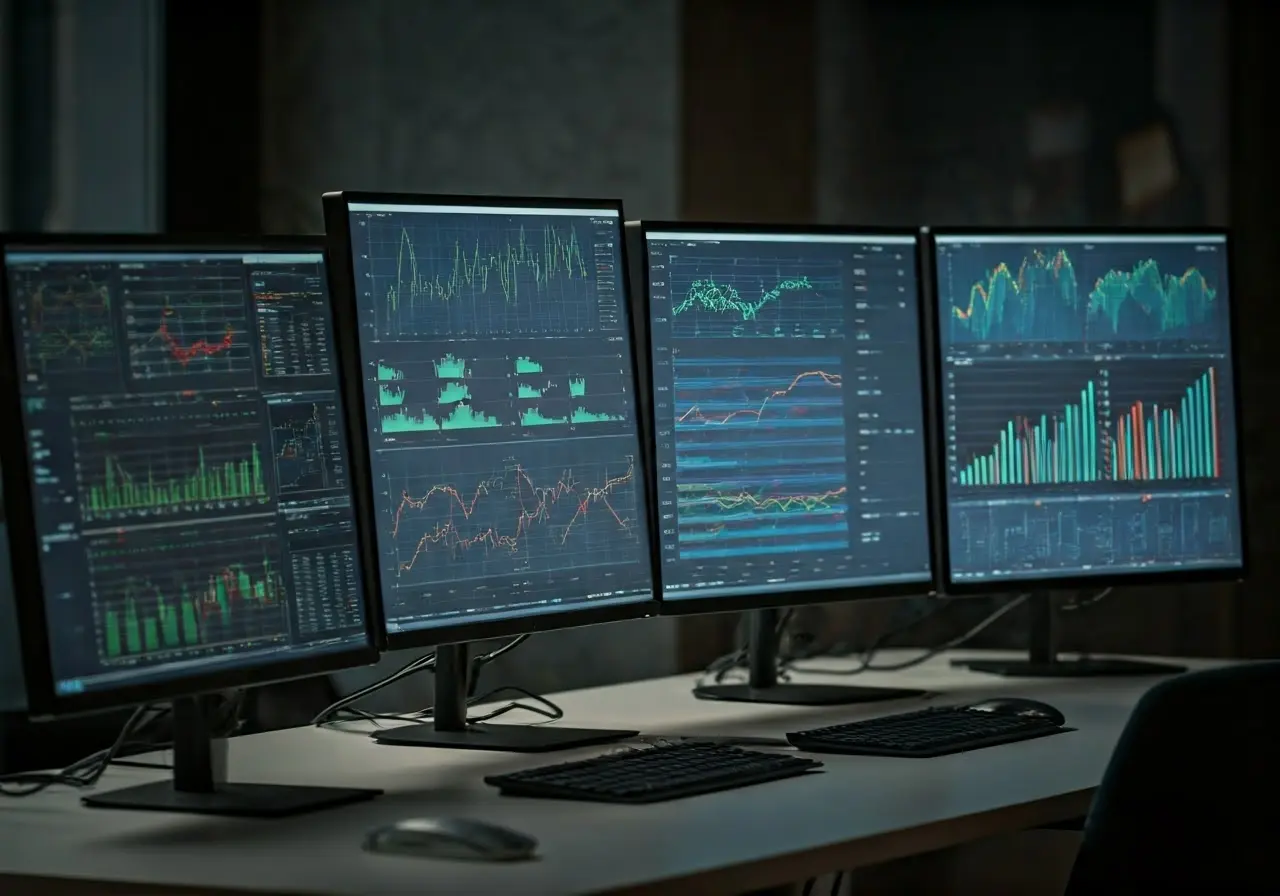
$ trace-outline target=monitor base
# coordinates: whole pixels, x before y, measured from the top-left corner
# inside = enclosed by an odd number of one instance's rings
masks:
[[[637,736],[640,732],[633,730],[590,729],[536,725],[500,725],[472,724],[460,731],[440,730],[429,723],[399,727],[377,733],[372,737],[378,744],[394,746],[414,746],[521,753],[540,753],[607,744]]]
[[[368,789],[252,784],[220,784],[211,792],[186,792],[177,790],[172,781],[161,781],[82,798],[83,806],[95,808],[143,810],[230,817],[273,819],[370,800],[381,794],[379,790]]]
[[[839,706],[919,697],[925,694],[924,690],[817,684],[779,684],[768,687],[753,687],[748,684],[720,684],[695,687],[693,691],[695,697],[705,700],[800,706]]]
[[[976,672],[1007,677],[1050,678],[1121,677],[1167,675],[1178,674],[1187,671],[1184,666],[1136,660],[1099,658],[1083,658],[1074,660],[1055,659],[1050,661],[1020,660],[973,660],[959,659],[950,661],[953,667],[964,667]]]

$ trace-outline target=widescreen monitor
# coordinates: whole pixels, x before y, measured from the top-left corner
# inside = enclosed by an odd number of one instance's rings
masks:
[[[322,241],[273,239],[247,244],[86,236],[6,239],[3,248],[3,400],[11,422],[0,442],[12,554],[34,560],[14,569],[26,671],[32,714],[44,716],[161,700],[373,663],[377,650],[352,489],[356,476],[349,453]],[[238,812],[263,793],[176,792],[166,784],[156,789],[95,797],[95,804]],[[277,814],[310,807],[314,799],[284,787],[253,810]],[[173,714],[183,725],[202,726],[196,700],[178,699]],[[179,787],[192,785],[181,749],[174,763]],[[351,792],[321,791],[312,796],[345,799]]]
[[[940,420],[945,442],[945,578],[948,591],[1108,586],[1167,578],[1175,580],[1242,576],[1245,566],[1245,539],[1227,235],[1220,232],[1096,232],[938,232],[933,238],[938,320]]]
[[[641,440],[621,207],[617,202],[438,197],[338,193],[325,196],[326,226],[334,259],[334,292],[347,316],[353,382],[365,425],[356,436],[367,449],[382,603],[389,647],[452,645],[436,650],[437,695],[453,689],[440,683],[467,666],[460,642],[649,615],[654,611],[647,478]],[[380,738],[435,738],[462,724],[438,698],[433,724]],[[496,743],[496,735],[478,744],[466,731],[454,731],[458,747]],[[558,728],[526,729],[525,736],[569,737]],[[517,726],[494,726],[510,736]]]
[[[691,613],[801,605],[813,602],[929,592],[933,582],[923,347],[917,237],[913,232],[860,232],[841,228],[699,225],[643,222],[653,396],[662,612]],[[799,701],[799,690],[778,688],[780,700]]]

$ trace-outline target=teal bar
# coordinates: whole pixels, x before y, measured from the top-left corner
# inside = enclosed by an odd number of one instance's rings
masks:
[[[1155,450],[1155,432],[1154,421],[1148,418],[1145,424],[1146,434],[1147,474],[1147,478],[1154,478],[1157,468]]]
[[[1086,410],[1088,425],[1088,436],[1090,467],[1089,471],[1090,481],[1098,481],[1099,477],[1098,461],[1099,457],[1099,443],[1096,425],[1096,390],[1095,385],[1091,380],[1087,386],[1087,399]]]
[[[1020,483],[1023,482],[1022,452],[1017,437],[1014,423],[1011,420],[1007,425],[1007,434],[1009,447],[1012,454],[1011,472],[1012,476],[1012,481]]]
[[[1075,432],[1077,425],[1075,410],[1072,406],[1068,405],[1065,410],[1065,426],[1066,460],[1062,478],[1064,482],[1076,482],[1077,449],[1076,444]]]
[[[997,475],[1001,484],[1007,484],[1009,480],[1009,447],[1007,441],[1006,431],[1002,431],[1000,435],[999,444],[999,452],[998,461],[999,467]]]
[[[1201,476],[1200,463],[1200,449],[1198,436],[1199,418],[1198,408],[1199,409],[1198,397],[1194,386],[1187,388],[1187,402],[1188,416],[1184,422],[1187,430],[1188,444],[1189,476],[1196,477]]]
[[[1048,435],[1049,431],[1047,415],[1041,415],[1038,433],[1038,438],[1040,481],[1045,482],[1051,481],[1051,469],[1048,462]]]
[[[1216,422],[1213,418],[1213,403],[1209,376],[1207,372],[1200,379],[1203,397],[1203,419],[1204,423],[1203,434],[1205,453],[1205,473],[1206,477],[1212,477],[1215,472],[1214,456],[1215,448],[1213,435]]]

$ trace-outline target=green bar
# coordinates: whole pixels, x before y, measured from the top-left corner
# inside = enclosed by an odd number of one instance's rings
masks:
[[[166,648],[176,648],[181,646],[179,615],[173,608],[162,602],[158,605],[162,615],[162,627],[163,643]]]
[[[140,653],[142,648],[136,608],[131,600],[126,604],[125,617],[126,652],[133,654]]]
[[[144,630],[144,640],[145,648],[148,653],[158,650],[160,645],[156,619],[152,617],[146,617],[143,624]]]
[[[1087,473],[1088,481],[1098,481],[1098,441],[1096,429],[1096,415],[1095,384],[1089,380],[1085,391],[1081,394],[1084,405],[1088,464]]]
[[[1011,477],[1010,481],[1019,483],[1023,482],[1023,468],[1022,455],[1014,424],[1011,420],[1007,425],[1007,433],[1009,449],[1012,454],[1010,467]]]
[[[1157,470],[1155,452],[1155,430],[1152,419],[1148,418],[1145,422],[1145,432],[1146,462],[1148,478],[1153,478],[1156,474]]]
[[[1064,482],[1076,482],[1075,473],[1076,456],[1077,450],[1076,446],[1075,429],[1077,424],[1073,407],[1068,404],[1065,409],[1065,427],[1066,461],[1062,477]]]
[[[200,641],[199,629],[195,607],[185,589],[182,598],[182,623],[184,643],[189,646],[199,645]]]
[[[114,611],[109,610],[104,613],[104,628],[105,652],[108,658],[118,657],[120,653],[120,642],[118,617]]]
[[[1202,393],[1202,413],[1203,425],[1202,436],[1204,445],[1205,469],[1205,477],[1212,477],[1215,471],[1214,456],[1214,441],[1213,437],[1214,427],[1211,388],[1208,374],[1205,373],[1198,382]]]

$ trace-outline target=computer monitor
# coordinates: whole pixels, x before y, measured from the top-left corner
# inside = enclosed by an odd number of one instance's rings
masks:
[[[210,692],[332,671],[377,660],[377,633],[362,551],[363,528],[352,504],[352,475],[321,238],[266,238],[243,242],[87,236],[2,238],[0,400],[9,424],[0,435],[9,537],[14,556],[33,559],[13,567],[30,710],[38,718],[173,699],[174,779],[93,796],[88,805],[223,814],[275,816],[371,797],[371,790],[220,783],[206,708]]]
[[[1234,578],[1244,575],[1246,553],[1227,233],[1219,231],[1172,232],[1100,231],[940,231],[931,236],[938,320],[939,423],[945,434],[945,588],[951,594],[1011,589],[1034,591],[1031,662],[969,664],[995,673],[1033,675],[1130,674],[1177,671],[1177,667],[1110,660],[1059,662],[1052,644],[1048,590]]]
[[[861,231],[845,228],[758,226],[641,222],[647,271],[649,350],[652,375],[662,612],[675,614],[754,610],[749,682],[700,687],[694,693],[706,699],[817,705],[900,698],[919,691],[777,683],[777,607],[933,591],[923,338],[917,234],[909,231]]]
[[[334,193],[323,198],[333,264],[333,288],[349,344],[351,399],[363,424],[354,436],[366,449],[376,502],[377,558],[389,648],[436,646],[433,723],[398,727],[377,735],[385,743],[533,752],[614,740],[637,733],[523,725],[468,725],[466,718],[469,671],[465,641],[654,615],[656,611],[646,468],[637,419],[635,361],[620,203],[608,201],[440,197],[397,194]]]
[[[15,598],[12,581],[7,533],[7,525],[2,494],[0,494],[0,727],[5,724],[4,715],[10,713],[25,713],[27,707],[16,613]],[[2,479],[0,479],[0,492],[2,492]]]

